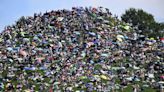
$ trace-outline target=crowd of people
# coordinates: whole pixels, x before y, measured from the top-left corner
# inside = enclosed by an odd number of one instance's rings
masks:
[[[161,38],[151,38],[140,34],[129,24],[124,23],[117,18],[117,16],[113,16],[109,9],[101,7],[96,8],[92,7],[73,7],[71,11],[66,9],[37,14],[27,17],[23,17],[18,20],[15,25],[6,27],[0,35],[0,90],[8,92],[20,92],[24,91],[29,92],[48,92],[59,91],[70,92],[74,91],[81,92],[90,91],[88,92],[97,91],[115,92],[118,90],[122,90],[130,85],[132,85],[134,92],[143,92],[144,88],[153,88],[162,90],[163,86],[161,84],[164,79],[164,40]]]

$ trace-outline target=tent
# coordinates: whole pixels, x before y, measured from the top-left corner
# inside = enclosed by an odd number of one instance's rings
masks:
[[[101,56],[104,57],[108,57],[110,55],[107,53],[102,53]]]
[[[37,69],[34,67],[24,67],[24,70],[33,70],[33,71]]]
[[[163,44],[164,42],[164,38],[160,38],[160,40]]]
[[[13,48],[12,47],[8,47],[7,49],[6,47],[6,50],[11,51],[13,51]]]
[[[57,21],[61,21],[65,18],[62,17],[59,17],[58,16]]]
[[[22,49],[20,49],[19,54],[25,57],[29,54],[28,53]]]
[[[164,79],[164,75],[163,75],[161,76],[159,77],[163,79]]]
[[[100,78],[105,80],[109,80],[109,77],[105,75],[100,75]]]
[[[120,27],[125,30],[128,31],[130,31],[130,26],[128,25],[121,25]]]
[[[126,80],[131,81],[133,80],[133,77],[130,77],[126,78]]]
[[[0,42],[4,41],[2,40],[4,39],[0,38]]]
[[[149,79],[150,78],[154,78],[154,74],[148,74]]]
[[[117,37],[116,37],[118,41],[122,42],[124,38],[124,36],[122,35],[117,35]]]

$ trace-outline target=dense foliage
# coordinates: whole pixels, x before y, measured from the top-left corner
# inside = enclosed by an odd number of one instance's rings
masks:
[[[164,36],[163,32],[164,26],[164,24],[160,23],[157,23],[155,20],[153,15],[146,12],[141,9],[130,8],[129,10],[126,10],[125,15],[124,13],[121,17],[124,22],[132,24],[132,26],[134,26],[138,32],[140,32],[142,34],[146,35],[150,37],[162,37]]]

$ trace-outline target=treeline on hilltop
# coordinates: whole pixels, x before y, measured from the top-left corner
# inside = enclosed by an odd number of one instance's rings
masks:
[[[141,9],[129,8],[131,9],[126,10],[124,14],[121,17],[122,21],[123,21],[130,24],[135,28],[138,33],[143,34],[149,37],[163,37],[164,35],[164,23],[160,23],[156,22],[153,15],[148,13]]]

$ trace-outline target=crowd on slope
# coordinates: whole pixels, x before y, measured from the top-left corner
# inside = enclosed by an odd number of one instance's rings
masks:
[[[37,90],[40,92],[51,90],[71,92],[74,90],[89,91],[113,91],[125,88],[132,83],[134,91],[138,92],[143,90],[143,87],[148,87],[161,89],[163,86],[158,84],[164,80],[164,40],[157,38],[149,38],[143,35],[139,34],[129,25],[120,21],[117,17],[112,15],[109,9],[100,7],[96,8],[90,7],[82,8],[84,7],[73,7],[72,10],[66,10],[66,9],[48,12],[41,14],[36,14],[32,17],[22,17],[15,25],[9,26],[0,34],[0,90],[4,90],[8,92],[15,90],[18,92],[22,91],[33,92]],[[142,86],[137,83],[142,83]]]

